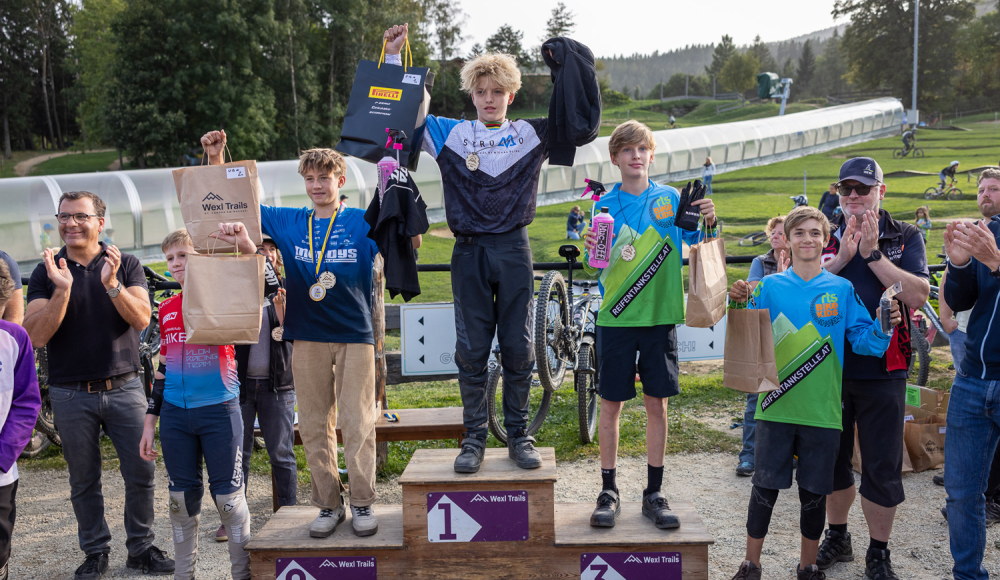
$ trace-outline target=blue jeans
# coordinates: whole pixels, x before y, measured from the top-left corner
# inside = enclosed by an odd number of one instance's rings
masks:
[[[142,459],[138,453],[147,403],[140,379],[136,378],[121,387],[97,393],[50,386],[49,394],[55,418],[62,440],[63,454],[68,466],[72,503],[78,526],[79,547],[88,555],[110,552],[111,534],[105,518],[101,479],[102,469],[100,444],[102,424],[116,450],[125,487],[124,523],[128,553],[134,557],[141,555],[154,543],[154,463]]]
[[[704,178],[704,183],[707,188],[707,195],[711,196],[713,192],[711,184],[714,177],[714,175],[709,175]]]
[[[572,239],[577,240],[581,239],[580,235],[579,234],[576,230],[567,230],[567,239]]]
[[[1000,434],[1000,380],[987,380],[965,376],[959,371],[953,384],[947,416],[947,434],[945,445],[947,464],[944,475],[947,494],[947,508],[951,550],[954,561],[953,573],[955,580],[986,580],[989,576],[982,564],[986,540],[985,499],[988,477]]]
[[[241,407],[244,428],[243,447],[244,483],[248,482],[249,472],[248,467],[253,451],[254,421],[257,417],[270,461],[279,506],[294,506],[297,502],[297,467],[294,451],[294,411],[296,399],[294,390],[271,391],[271,380],[247,378],[243,387],[245,394]]]
[[[756,408],[759,394],[755,393],[749,393],[746,395],[747,403],[744,415],[743,436],[743,448],[739,455],[739,462],[747,462],[751,465],[754,465],[756,420],[754,418]]]
[[[242,445],[243,441],[243,426],[238,397],[223,402],[196,408],[185,409],[164,401],[161,408],[159,432],[164,461],[169,480],[169,490],[175,492],[184,492],[189,515],[200,513],[201,498],[204,492],[202,476],[202,458],[208,470],[210,492],[214,496],[220,494],[231,494],[241,490],[244,482]]]
[[[948,334],[951,353],[953,358],[953,365],[956,371],[961,368],[961,364],[966,352],[966,333],[957,329]]]

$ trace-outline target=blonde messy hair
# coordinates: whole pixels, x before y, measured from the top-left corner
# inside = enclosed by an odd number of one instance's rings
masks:
[[[301,154],[298,169],[299,175],[304,175],[306,172],[315,170],[324,173],[331,173],[338,178],[346,174],[346,163],[343,157],[339,153],[334,150],[326,148],[308,149]]]
[[[521,74],[514,57],[508,54],[500,53],[486,53],[466,62],[461,71],[461,90],[471,94],[479,82],[481,77],[487,77],[497,84],[503,91],[514,94],[521,88]]]
[[[825,215],[817,208],[808,206],[801,206],[790,211],[785,218],[784,223],[785,233],[787,237],[793,232],[796,227],[810,219],[814,219],[819,222],[823,233],[824,239],[829,239],[831,229],[829,221]]]
[[[609,150],[610,154],[616,156],[621,149],[626,146],[644,144],[650,149],[650,152],[654,152],[656,145],[653,133],[648,126],[635,120],[629,120],[615,127],[609,141]]]
[[[189,233],[186,229],[179,229],[168,234],[161,243],[161,251],[165,254],[168,249],[176,245],[188,245],[193,246],[193,241]]]
[[[785,216],[780,215],[770,218],[766,225],[765,231],[767,236],[770,237],[774,230],[778,225],[783,225],[786,219]]]

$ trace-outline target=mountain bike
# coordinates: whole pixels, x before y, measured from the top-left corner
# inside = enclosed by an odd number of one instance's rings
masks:
[[[548,413],[553,393],[562,386],[567,370],[573,369],[580,434],[582,443],[592,442],[596,433],[599,397],[598,386],[596,340],[596,320],[601,301],[600,293],[590,291],[597,288],[597,281],[574,281],[571,274],[581,250],[574,245],[565,245],[559,248],[559,255],[567,260],[570,271],[566,280],[559,271],[549,271],[543,276],[534,278],[541,281],[535,300],[533,330],[537,375],[532,381],[532,403],[527,434],[534,434],[540,427]],[[495,347],[488,384],[489,429],[499,441],[506,442],[506,432],[503,427],[501,375],[499,347]],[[567,286],[573,289],[573,301],[569,300]]]
[[[901,159],[906,157],[910,155],[914,158],[922,158],[924,155],[924,150],[921,148],[913,146],[907,148],[898,148],[893,151],[893,159]]]
[[[952,180],[949,186],[943,189],[939,187],[932,187],[925,190],[924,197],[927,200],[945,198],[949,200],[958,200],[962,199],[963,194],[961,190],[955,186],[956,181]]]

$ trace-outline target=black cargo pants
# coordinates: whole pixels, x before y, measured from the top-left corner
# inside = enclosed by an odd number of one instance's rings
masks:
[[[533,274],[531,253],[526,228],[521,228],[507,233],[475,236],[457,236],[451,263],[451,276],[454,299],[457,342],[455,358],[459,373],[459,382],[464,411],[465,436],[485,440],[487,436],[487,408],[486,391],[489,361],[493,339],[496,334],[500,346],[504,391],[503,403],[505,428],[510,438],[521,436],[527,424],[528,402],[534,358],[532,339]]]

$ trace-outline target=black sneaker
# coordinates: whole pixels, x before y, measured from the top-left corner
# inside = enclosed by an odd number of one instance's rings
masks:
[[[128,557],[126,563],[127,568],[140,570],[144,574],[162,575],[167,574],[172,574],[175,569],[175,562],[168,557],[166,553],[155,546],[151,546],[143,553],[136,557]]]
[[[762,568],[749,561],[744,561],[735,575],[731,580],[761,580]]]
[[[746,461],[741,461],[737,466],[735,472],[737,476],[744,477],[748,477],[752,475],[755,471],[754,465]]]
[[[474,473],[478,472],[484,457],[485,447],[485,443],[474,438],[467,438],[463,440],[461,450],[454,463],[454,471],[460,473]]]
[[[590,521],[590,525],[594,527],[614,527],[617,519],[621,512],[621,507],[618,493],[613,490],[602,490],[597,500],[597,506],[592,515]]]
[[[825,570],[837,562],[850,562],[854,560],[850,531],[843,534],[831,529],[827,529],[825,533],[825,537],[818,549],[816,564],[819,570]]]
[[[820,570],[817,565],[810,565],[803,569],[797,566],[797,580],[825,580],[825,573]]]
[[[987,527],[1000,522],[1000,506],[992,498],[986,500],[985,509]]]
[[[98,553],[87,556],[83,564],[76,569],[75,573],[74,580],[100,580],[108,567],[108,553]]]
[[[652,520],[657,528],[662,529],[671,529],[680,527],[679,518],[671,512],[666,498],[661,492],[657,491],[643,496],[642,511],[643,515]]]
[[[944,479],[943,475],[934,475],[932,479],[932,482],[936,485],[940,486],[944,486]]]
[[[948,518],[947,511],[946,507],[942,507],[940,510],[941,513],[945,520],[947,521]]]
[[[869,548],[866,555],[866,565],[864,578],[871,580],[899,580],[892,568],[890,557],[890,550],[886,549],[884,550]]]
[[[524,469],[536,469],[542,467],[542,461],[539,453],[534,447],[535,439],[530,436],[523,436],[512,438],[508,442],[509,457],[515,460],[517,467]]]

